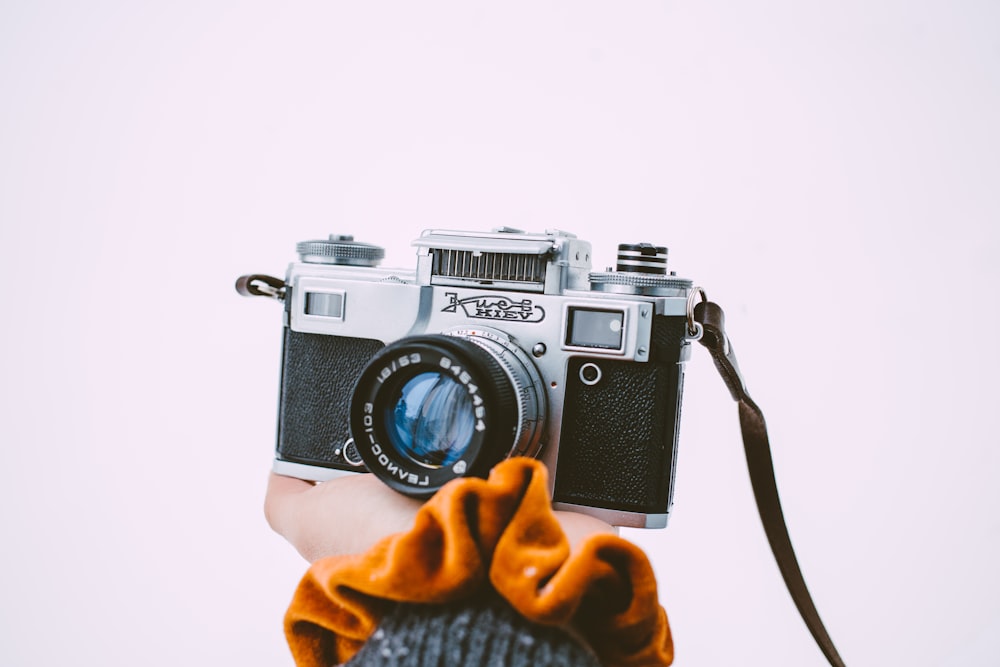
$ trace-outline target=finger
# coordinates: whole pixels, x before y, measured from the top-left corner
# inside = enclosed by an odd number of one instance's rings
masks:
[[[571,548],[575,550],[581,541],[593,534],[602,533],[618,534],[618,529],[601,520],[591,516],[569,511],[554,511],[556,516],[570,544]]]
[[[268,479],[267,498],[283,498],[301,493],[307,491],[315,486],[316,483],[271,472]]]
[[[295,511],[299,496],[313,488],[314,484],[307,481],[270,472],[268,480],[264,504],[265,517],[272,528],[280,534],[284,534],[283,528],[287,523],[286,518]]]
[[[326,556],[364,552],[385,536],[411,528],[414,516],[422,503],[397,493],[371,475],[361,474],[339,478],[315,485],[296,479],[272,474],[269,479],[267,496],[265,502],[265,514],[271,527],[289,541],[310,562]]]

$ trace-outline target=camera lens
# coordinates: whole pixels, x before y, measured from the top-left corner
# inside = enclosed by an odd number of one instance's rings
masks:
[[[485,477],[494,464],[511,455],[532,455],[539,449],[545,410],[540,378],[526,354],[501,333],[478,331],[404,338],[385,347],[371,360],[359,378],[351,403],[351,431],[359,452],[368,469],[395,490],[416,497],[428,497],[449,480],[466,475]]]
[[[385,410],[384,421],[392,426],[388,430],[389,441],[398,451],[419,464],[430,467],[446,466],[455,462],[466,450],[474,434],[475,422],[474,406],[468,392],[462,384],[451,377],[440,372],[422,372],[406,381],[398,392],[395,401],[390,400]]]

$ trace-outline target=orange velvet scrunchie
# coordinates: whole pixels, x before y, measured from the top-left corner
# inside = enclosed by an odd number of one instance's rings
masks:
[[[300,583],[285,617],[286,637],[298,667],[324,667],[349,660],[366,641],[393,602],[440,603],[469,597],[491,586],[527,619],[544,625],[571,626],[584,637],[604,664],[619,666],[669,665],[673,658],[673,644],[665,612],[659,604],[654,574],[646,555],[635,545],[613,534],[595,534],[585,539],[574,553],[551,509],[544,465],[532,459],[513,458],[496,465],[487,480],[463,477],[446,485],[419,510],[411,530],[387,537],[364,554],[323,558],[312,565]]]

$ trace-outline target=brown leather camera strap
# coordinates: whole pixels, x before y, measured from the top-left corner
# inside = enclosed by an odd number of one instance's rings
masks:
[[[794,602],[811,633],[831,665],[835,667],[843,667],[844,664],[822,622],[807,588],[792,546],[780,503],[764,416],[761,411],[748,394],[731,345],[725,333],[723,311],[717,304],[704,300],[694,307],[693,318],[704,329],[700,341],[709,351],[716,367],[737,403],[746,458],[755,499],[764,529],[783,578]]]

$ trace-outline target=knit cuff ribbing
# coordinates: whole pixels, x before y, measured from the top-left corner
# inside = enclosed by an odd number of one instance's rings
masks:
[[[443,665],[451,667],[600,667],[600,663],[592,652],[564,629],[532,623],[519,614],[493,592],[488,591],[472,599],[438,605],[399,604],[381,620],[377,629],[357,654],[347,663],[347,667],[437,667]]]

